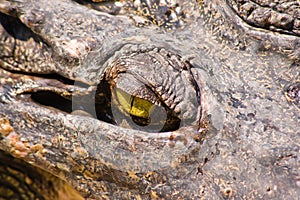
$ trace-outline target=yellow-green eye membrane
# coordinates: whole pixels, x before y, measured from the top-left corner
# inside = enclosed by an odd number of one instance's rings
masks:
[[[150,114],[154,109],[153,108],[155,105],[149,101],[130,95],[123,91],[117,88],[116,91],[116,96],[119,104],[121,105],[125,112],[129,113],[130,115],[146,119],[149,118]]]
[[[163,106],[155,104],[147,100],[131,95],[124,91],[118,88],[114,88],[112,95],[112,113],[116,123],[117,124],[123,127],[130,128],[138,129],[149,132],[164,131],[174,130],[178,128],[180,122],[179,118],[173,116],[170,111]]]

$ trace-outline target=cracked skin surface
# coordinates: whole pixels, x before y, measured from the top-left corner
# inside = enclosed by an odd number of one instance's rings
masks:
[[[154,12],[155,6],[126,2],[117,7],[113,4],[98,4],[90,2],[79,4],[69,1],[6,1],[0,0],[1,19],[0,36],[0,95],[1,170],[6,174],[11,174],[10,168],[17,170],[19,166],[34,166],[44,170],[40,172],[44,180],[50,180],[54,187],[48,191],[59,199],[61,193],[71,194],[76,199],[81,198],[65,184],[64,180],[86,199],[289,199],[300,197],[299,130],[300,115],[299,110],[299,56],[298,17],[299,1],[283,2],[274,5],[268,1],[177,1],[182,12],[176,12],[176,5],[172,4],[163,7],[171,20],[161,24],[161,16]],[[182,98],[183,106],[175,106],[184,122],[178,130],[160,133],[151,133],[140,130],[131,130],[106,123],[88,116],[76,115],[59,106],[49,107],[32,100],[33,94],[39,91],[51,91],[66,98],[79,91],[78,87],[56,76],[38,75],[56,73],[68,79],[83,82],[89,86],[99,85],[105,71],[115,64],[120,65],[136,59],[129,59],[133,54],[145,56],[146,64],[128,69],[140,70],[137,81],[144,77],[143,72],[156,62],[147,58],[154,53],[162,69],[153,73],[149,70],[150,83],[159,83],[171,91],[177,91],[181,88],[185,88],[186,93],[176,93],[174,98]],[[172,84],[159,82],[158,78],[162,71],[175,73],[170,75]],[[168,101],[168,95],[162,96],[166,91],[160,93],[155,86],[151,91],[155,91],[164,103]],[[193,83],[193,79],[199,86],[201,101],[195,101],[197,93]],[[14,156],[15,162],[8,168],[4,161],[14,159],[7,154]],[[174,76],[181,77],[179,82],[172,81]],[[152,11],[144,14],[143,9]],[[60,178],[55,179],[48,172]],[[175,64],[170,68],[170,60]],[[40,191],[33,186],[32,191]],[[154,23],[149,23],[149,16]]]

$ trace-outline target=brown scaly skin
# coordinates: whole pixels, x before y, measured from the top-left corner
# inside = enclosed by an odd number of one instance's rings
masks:
[[[0,168],[1,174],[1,199],[62,199],[68,200],[69,199],[83,199],[78,192],[71,188],[69,184],[47,172],[38,168],[28,164],[21,160],[13,157],[5,152],[1,151],[0,157],[1,159],[1,164]]]
[[[299,154],[300,150],[299,125],[300,118],[299,107],[299,44],[297,1],[268,5],[266,1],[231,1],[227,0],[162,2],[157,6],[153,0],[147,4],[143,1],[127,2],[121,4],[77,1],[80,5],[67,0],[57,1],[0,1],[0,100],[0,122],[1,176],[13,176],[10,168],[25,174],[20,190],[14,190],[17,197],[31,192],[39,198],[63,199],[63,194],[80,200],[77,193],[69,188],[68,183],[86,199],[293,199],[300,196]],[[173,132],[154,133],[127,129],[101,121],[110,121],[109,98],[109,86],[104,82],[110,78],[123,89],[152,101],[158,101],[174,111],[182,120],[180,128]],[[93,119],[93,112],[84,108],[85,100],[96,98],[96,114],[101,120]],[[45,192],[45,183],[33,185],[30,191],[22,191],[28,182],[39,183],[47,180],[54,185]],[[6,179],[5,184],[1,184],[0,191],[7,191],[19,184]],[[138,90],[125,80],[133,81],[147,85]],[[81,100],[76,111],[70,102],[73,96]],[[123,75],[127,78],[121,82]],[[31,172],[37,170],[33,177]]]

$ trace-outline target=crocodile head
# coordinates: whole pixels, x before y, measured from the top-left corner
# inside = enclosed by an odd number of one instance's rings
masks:
[[[95,1],[28,1],[0,1],[0,66],[1,97],[0,106],[1,160],[0,164],[5,182],[2,191],[9,197],[28,194],[41,198],[61,198],[65,194],[80,198],[65,181],[87,198],[146,199],[157,199],[230,198],[285,198],[299,195],[299,107],[299,71],[298,48],[299,44],[296,15],[292,8],[300,2],[285,3],[287,14],[280,14],[279,4],[266,7],[262,1],[178,1],[178,3],[149,1],[102,3]],[[46,185],[51,189],[47,190],[52,196],[41,193]],[[268,13],[263,15],[264,22],[257,13]],[[162,16],[166,16],[165,23],[161,23]],[[23,187],[17,187],[16,182],[20,182]]]

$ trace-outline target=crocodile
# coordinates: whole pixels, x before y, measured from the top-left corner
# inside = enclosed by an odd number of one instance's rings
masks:
[[[7,199],[295,199],[300,196],[300,135],[299,131],[300,113],[300,72],[299,68],[300,2],[285,0],[274,1],[260,0],[214,0],[210,1],[182,0],[116,1],[86,0],[39,0],[0,0],[0,177],[0,199]]]

